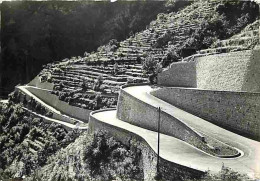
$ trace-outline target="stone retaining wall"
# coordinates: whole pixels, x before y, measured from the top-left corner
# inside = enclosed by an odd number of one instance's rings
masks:
[[[24,110],[30,114],[32,114],[36,117],[41,119],[43,122],[52,123],[58,124],[62,126],[62,127],[68,131],[71,131],[73,129],[70,127],[66,126],[66,125],[54,122],[51,121],[45,118],[40,116],[33,112],[27,109],[22,109]]]
[[[56,112],[50,111],[53,113],[52,118],[55,119],[66,122],[72,124],[76,123],[74,122],[76,121],[70,118],[71,117],[66,117],[60,114],[54,113]],[[18,90],[20,93],[21,91],[23,96],[20,96],[20,102],[23,102],[25,98],[28,102],[31,98],[31,97],[24,92],[22,92],[19,88]]]
[[[241,51],[235,52],[218,54],[200,57],[195,58],[195,60],[191,62],[183,62],[173,63],[168,70],[164,71],[158,75],[158,83],[159,85],[175,87],[188,87],[204,89],[215,90],[239,91],[256,92],[260,92],[260,49],[256,49],[254,50]]]
[[[197,90],[199,89],[170,87],[171,88],[164,88],[157,90],[153,91],[151,94],[163,100],[188,112],[204,119],[208,121],[218,125],[242,135],[247,136],[260,141],[260,93],[237,92],[221,91]]]
[[[70,105],[66,102],[59,100],[58,96],[51,94],[51,92],[47,90],[39,89],[32,87],[27,87],[28,90],[35,95],[44,102],[53,107],[61,112],[66,114],[67,115],[80,120],[84,122],[88,122],[89,115],[92,110],[89,110],[73,106]]]
[[[117,118],[121,120],[140,127],[154,131],[157,131],[158,127],[158,119],[159,115],[158,108],[154,107],[151,105],[141,101],[128,93],[121,89],[118,102],[117,111]],[[185,141],[189,143],[198,143],[202,141],[203,137],[194,130],[176,118],[175,118],[162,110],[160,115],[161,125],[160,129],[161,133],[172,136]]]
[[[106,130],[110,136],[113,136],[117,140],[121,142],[127,146],[135,146],[142,151],[142,157],[144,176],[144,180],[148,181],[153,180],[156,174],[157,159],[157,155],[155,152],[144,139],[137,135],[124,129],[119,128],[100,121],[90,115],[88,133],[94,133],[95,131]],[[162,174],[162,180],[181,180],[184,178],[199,178],[205,173],[200,171],[170,162],[160,157],[159,161],[160,163],[159,170]]]

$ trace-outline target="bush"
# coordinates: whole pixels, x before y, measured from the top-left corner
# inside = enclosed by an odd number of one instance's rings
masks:
[[[155,58],[151,55],[148,55],[145,59],[143,63],[142,69],[143,67],[144,74],[148,74],[149,76],[149,80],[151,84],[157,83],[156,82],[157,76],[162,70],[162,68],[161,63],[160,63],[154,59]]]
[[[40,103],[36,102],[35,112],[36,111],[38,113],[42,113],[42,107]]]
[[[246,175],[245,174],[241,174],[232,170],[233,169],[224,166],[224,163],[223,165],[220,172],[216,174],[210,174],[210,171],[207,172],[201,179],[193,180],[185,180],[188,181],[252,181],[252,179],[248,179],[250,178]]]
[[[0,129],[3,134],[0,135],[0,168],[5,169],[3,174],[10,170],[5,168],[11,168],[11,173],[10,177],[14,176],[14,174],[18,174],[21,176],[30,174],[36,169],[40,166],[43,166],[46,162],[48,157],[53,154],[59,149],[66,146],[70,143],[74,141],[79,135],[79,131],[75,132],[75,130],[71,131],[67,131],[61,126],[54,123],[44,122],[40,118],[36,118],[34,115],[24,111],[21,104],[14,104],[12,103],[7,106],[1,108],[0,112],[3,113],[0,117],[0,121],[1,125]],[[16,159],[19,164],[19,171],[17,168],[9,167]],[[36,141],[35,140],[42,142],[37,146],[31,143]],[[38,152],[33,153],[30,151],[30,148]],[[32,99],[27,102],[34,102],[34,100]],[[37,105],[38,110],[41,106]],[[45,114],[49,114],[47,110]]]
[[[53,117],[53,113],[51,111],[47,111],[46,116],[52,118]]]
[[[87,91],[89,89],[87,81],[84,79],[83,78],[83,83],[82,81],[81,87],[83,91]]]
[[[27,101],[25,96],[23,100],[23,105],[26,106],[27,105]]]
[[[90,145],[86,147],[86,151],[84,155],[84,158],[88,164],[91,171],[91,177],[95,178],[98,180],[112,180],[118,177],[122,178],[124,181],[124,178],[129,178],[132,180],[138,180],[143,179],[142,169],[138,166],[140,161],[141,151],[136,149],[131,149],[123,145],[112,137],[108,136],[107,132],[103,131],[99,131],[94,134],[93,139]]]
[[[59,98],[59,100],[64,101],[65,100],[65,96],[64,93],[60,93]]]
[[[113,74],[116,75],[117,75],[119,70],[118,63],[116,62],[113,67]]]
[[[101,75],[100,74],[94,83],[93,88],[94,91],[99,91],[100,89],[100,87],[103,82],[103,76]]]

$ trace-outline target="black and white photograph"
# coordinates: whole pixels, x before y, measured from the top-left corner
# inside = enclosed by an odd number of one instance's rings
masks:
[[[118,0],[55,1],[0,0],[1,24],[0,42],[0,181],[260,181],[260,15],[260,1],[256,0]]]

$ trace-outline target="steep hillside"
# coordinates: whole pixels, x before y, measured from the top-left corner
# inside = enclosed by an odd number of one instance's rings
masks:
[[[83,57],[77,56],[46,64],[40,73],[28,85],[16,87],[16,91],[9,95],[9,101],[0,104],[0,170],[0,179],[14,177],[29,176],[31,180],[38,178],[59,180],[66,179],[72,179],[85,180],[82,178],[90,178],[89,175],[97,180],[126,179],[132,180],[142,176],[142,164],[138,160],[140,155],[110,138],[104,137],[97,137],[93,140],[89,135],[84,134],[74,143],[75,139],[80,136],[81,132],[78,128],[87,124],[90,111],[116,107],[119,91],[121,86],[133,83],[147,83],[152,74],[148,71],[151,66],[166,67],[172,62],[183,60],[190,61],[196,52],[201,56],[214,53],[254,48],[259,40],[259,20],[256,20],[260,9],[255,3],[247,1],[239,2],[222,1],[224,2],[204,0],[206,1],[195,1],[177,13],[159,14],[156,20],[152,21],[146,29],[138,33],[131,33],[130,37],[120,42],[114,39],[110,40],[107,44],[99,47],[96,52],[89,53],[85,52]],[[82,120],[70,114],[76,110],[81,110]],[[101,159],[97,164],[93,158]],[[110,153],[102,153],[107,149]],[[115,169],[119,165],[121,169]],[[113,143],[111,147],[109,140]],[[62,104],[65,108],[61,109]]]
[[[42,71],[39,75],[39,81],[44,82],[51,82],[54,86],[52,93],[53,94],[59,97],[60,100],[67,102],[71,105],[91,110],[95,110],[103,108],[111,108],[116,107],[117,101],[118,92],[121,86],[130,83],[138,83],[147,82],[146,75],[143,75],[142,67],[141,64],[129,65],[125,64],[119,65],[122,63],[120,62],[113,65],[107,63],[97,62],[90,62],[86,64],[79,60],[83,59],[75,60],[76,61],[71,60],[63,62],[53,65],[47,65]],[[29,84],[34,86],[34,83]]]
[[[47,158],[52,155],[57,151],[66,146],[75,140],[79,135],[81,131],[75,130],[69,130],[65,129],[59,124],[44,121],[41,117],[35,115],[25,109],[22,103],[16,104],[10,100],[9,103],[5,104],[0,103],[0,165],[0,179],[18,177],[31,174],[34,170],[46,164]]]
[[[259,44],[260,35],[259,32],[259,27],[260,25],[259,20],[257,20],[251,24],[247,25],[241,32],[227,39],[223,40],[218,40],[211,45],[209,49],[199,51],[197,52],[203,54],[206,53],[220,53],[238,51],[252,49],[258,44]]]
[[[181,58],[190,55],[200,49],[209,47],[216,39],[223,39],[231,36],[237,33],[249,23],[252,23],[257,17],[259,13],[259,9],[256,3],[250,2],[238,2],[232,3],[227,1],[223,2],[215,1],[198,1],[176,13],[163,14],[159,14],[156,20],[151,22],[148,28],[144,31],[137,33],[119,44],[116,49],[107,49],[103,47],[99,48],[97,52],[90,55],[88,59],[92,60],[94,58],[104,61],[114,59],[112,60],[125,61],[134,61],[146,56],[149,54],[153,54],[157,60],[163,60],[166,65],[170,62],[177,61]],[[238,19],[240,21],[234,21]]]
[[[159,14],[156,20],[152,21],[146,30],[135,34],[123,41],[119,42],[112,40],[107,44],[98,48],[96,52],[89,53],[85,53],[83,57],[75,57],[71,59],[65,59],[61,62],[57,63],[49,64],[43,69],[39,75],[41,82],[49,82],[54,85],[53,94],[57,95],[61,100],[73,105],[92,110],[113,107],[116,105],[116,98],[119,87],[127,83],[137,83],[146,82],[149,75],[142,68],[142,61],[149,55],[153,55],[154,60],[161,63],[162,66],[167,66],[170,62],[177,61],[202,49],[207,48],[218,39],[226,38],[240,31],[249,23],[254,21],[258,17],[255,13],[259,11],[258,6],[252,2],[238,2],[234,3],[226,2],[222,3],[217,1],[200,1],[193,3],[177,13]],[[253,31],[253,35],[250,40],[256,41],[257,31]],[[233,20],[237,18],[241,20],[234,22]],[[232,9],[233,13],[228,12]]]
[[[48,159],[48,164],[36,171],[29,177],[25,177],[24,180],[31,181],[38,180],[36,181],[49,180],[113,180],[119,180],[117,181],[126,180],[144,180],[143,170],[145,165],[141,161],[141,150],[133,143],[130,148],[125,146],[120,142],[116,141],[113,137],[109,137],[103,130],[102,132],[93,134],[84,133],[71,144],[67,147],[62,149]],[[213,174],[209,171],[202,179],[189,178],[189,176],[182,176],[175,175],[176,180],[192,181],[208,181],[223,180],[223,178],[229,178],[230,181],[248,181],[250,180],[246,175],[240,174],[223,165],[218,174]]]
[[[52,1],[46,2],[42,1],[34,2],[25,2],[21,1],[17,2],[8,2],[4,1],[1,5],[2,23],[1,39],[2,53],[2,61],[0,61],[0,90],[3,96],[7,96],[8,92],[1,91],[2,87],[7,91],[11,92],[15,85],[27,83],[42,70],[42,65],[69,57],[83,55],[85,51],[90,52],[94,51],[101,45],[105,44],[111,39],[123,40],[128,37],[131,32],[135,33],[144,29],[148,25],[151,20],[155,19],[158,13],[170,11],[175,11],[191,3],[186,1],[181,1],[171,7],[165,7],[165,2],[160,1],[117,2],[113,3],[102,1],[104,2],[78,2],[74,1],[70,2],[64,2]]]
[[[209,48],[200,50],[196,52],[197,53],[183,59],[183,61],[192,61],[196,57],[211,55],[216,54],[232,52],[245,50],[249,50],[253,49],[258,45],[260,44],[260,35],[259,28],[260,24],[259,19],[258,19],[253,22],[254,23],[249,24],[237,34],[236,34],[231,37],[227,39],[219,40],[219,39],[214,42]]]
[[[48,159],[48,164],[36,172],[30,177],[24,180],[79,180],[128,180],[143,180],[142,166],[143,168],[140,157],[140,150],[134,147],[129,148],[116,141],[113,137],[109,137],[105,132],[102,132],[92,135],[85,133],[83,134],[71,144],[64,149],[62,149],[53,156]]]

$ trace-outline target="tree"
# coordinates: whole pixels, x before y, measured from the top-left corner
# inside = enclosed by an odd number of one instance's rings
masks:
[[[84,78],[83,81],[81,85],[83,91],[87,91],[88,89],[88,85],[86,80]]]
[[[96,79],[94,83],[93,90],[98,91],[100,90],[100,87],[103,82],[103,76],[101,75],[99,75],[97,79]]]
[[[117,74],[119,70],[118,63],[116,61],[113,67],[113,74],[116,75],[117,75]]]
[[[148,55],[145,59],[142,66],[144,73],[144,74],[148,74],[149,76],[149,80],[151,84],[157,83],[156,82],[157,76],[162,70],[162,66],[160,62],[156,61],[153,55]]]

